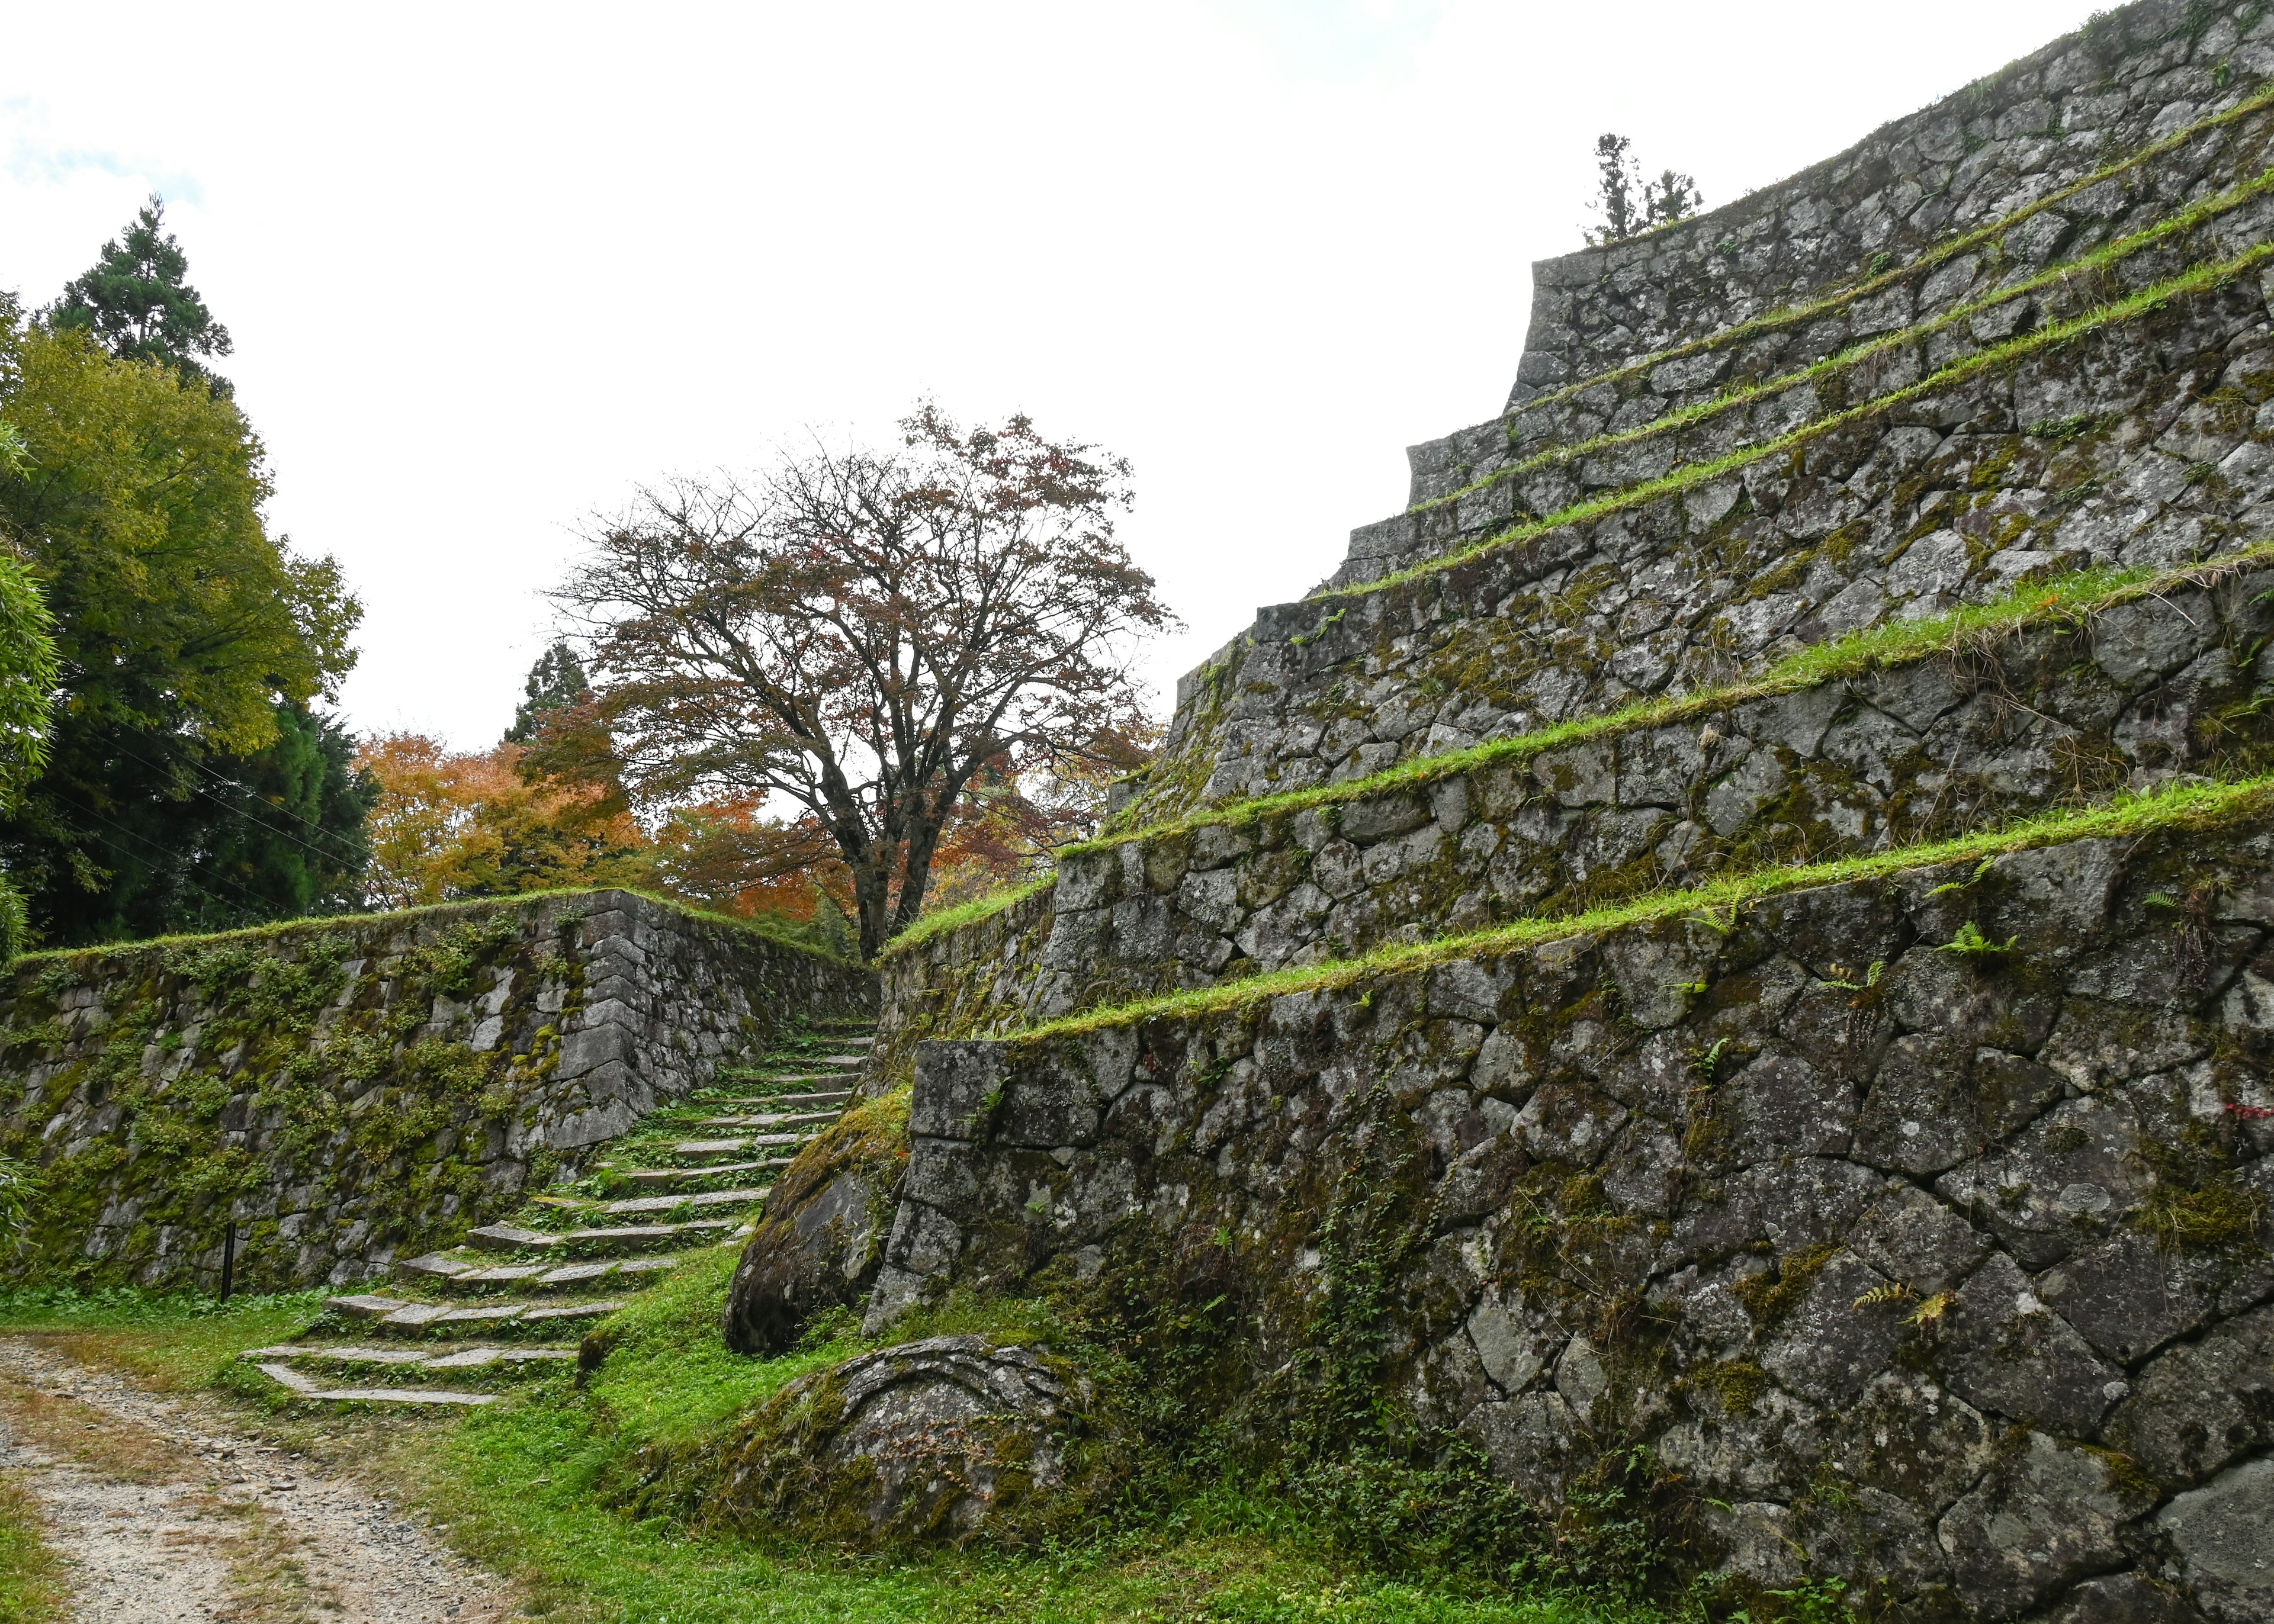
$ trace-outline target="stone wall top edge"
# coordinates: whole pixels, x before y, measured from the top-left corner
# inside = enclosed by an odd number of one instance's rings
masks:
[[[470,919],[510,914],[562,923],[620,911],[649,923],[667,921],[675,926],[699,925],[813,959],[817,964],[847,969],[859,966],[772,935],[757,927],[645,893],[616,887],[461,899],[380,912],[315,916],[212,932],[42,950],[24,954],[0,974],[0,983],[65,963],[94,972],[108,965],[123,968],[151,955],[187,948],[294,943],[337,933],[388,935]]]
[[[1878,148],[1893,147],[1910,135],[1958,114],[1975,118],[2000,110],[2001,100],[1984,100],[1984,94],[2009,90],[2015,80],[2054,62],[2080,46],[2082,30],[2074,29],[1924,107],[1884,123],[1841,151],[1683,222],[1615,244],[1593,245],[1532,262],[1534,286],[1581,287],[1594,284],[1626,264],[1667,253],[1695,251],[1701,238],[1758,220]],[[2129,30],[2140,20],[2160,17],[2177,27],[2188,9],[2181,0],[2138,0],[2099,15],[2103,25]],[[2141,48],[2127,43],[2127,55]]]

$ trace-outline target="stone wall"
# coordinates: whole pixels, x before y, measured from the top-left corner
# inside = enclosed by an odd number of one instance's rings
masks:
[[[1210,699],[1184,712],[1129,822],[1370,774],[1418,756],[1444,753],[1661,695],[1728,683],[1807,646],[1870,626],[2003,596],[2035,578],[2081,566],[2157,566],[2217,555],[2274,530],[2274,417],[2258,419],[2274,388],[2274,350],[2263,294],[2255,275],[2218,283],[2059,345],[2020,355],[1931,395],[1884,405],[1732,470],[1708,462],[1622,493],[1595,516],[1376,588],[1270,608],[1205,686]]]
[[[2274,811],[2263,791],[2225,823],[2076,841],[1776,896],[1717,917],[1688,915],[1337,982],[1183,1018],[1130,1019],[1084,1034],[923,1047],[913,1106],[914,1152],[870,1324],[950,1285],[1018,1291],[1153,1264],[1160,1294],[1228,1293],[1253,1392],[1303,1403],[1288,1377],[1358,1271],[1380,1271],[1378,1341],[1387,1379],[1426,1424],[1471,1440],[1525,1495],[1551,1507],[1603,1457],[1644,1446],[1706,1527],[1707,1566],[1766,1587],[1839,1575],[1883,1617],[2014,1620],[2067,1597],[2066,1620],[2265,1620],[2274,1606],[2263,1531],[2274,1523]]]
[[[2124,7],[1929,108],[1888,124],[1844,154],[1690,222],[1628,242],[1536,264],[1532,321],[1513,402],[1698,340],[1868,274],[1882,255],[1902,264],[2066,187],[2117,159],[2239,101],[2274,71],[2274,29],[2263,4],[2157,0]],[[2030,250],[2050,255],[2077,223],[2074,216],[2037,225]]]
[[[1732,868],[1809,861],[1949,838],[2123,788],[2149,789],[2184,773],[2245,777],[2274,764],[2274,574],[2262,568],[2211,576],[2209,588],[2176,581],[2115,605],[1993,633],[1955,631],[1934,651],[1778,694],[1708,703],[1677,719],[1610,726],[1586,737],[1338,800],[1238,809],[1195,826],[1076,848],[1062,858],[1047,939],[1022,981],[998,962],[997,980],[1029,1020],[1493,925],[1540,913],[1570,914]],[[938,1035],[988,1035],[998,1023]]]
[[[1653,364],[1609,372],[1577,390],[1555,392],[1492,422],[1412,452],[1418,465],[1411,512],[1354,531],[1349,557],[1331,584],[1359,584],[1505,526],[1516,515],[1548,514],[1678,465],[1776,440],[1876,396],[1896,391],[2194,266],[2223,260],[2265,240],[2270,211],[2265,183],[2274,112],[2262,86],[2246,102],[2064,194],[1816,304],[1771,315]]]
[[[1320,597],[1275,607],[1182,687],[1165,756],[1140,785],[1118,827],[1341,777],[1658,694],[1721,681],[1784,649],[1935,604],[1994,595],[2036,574],[2082,562],[2197,557],[2263,529],[2249,469],[2225,469],[2258,405],[2226,371],[2265,323],[2273,16],[2231,3],[2131,6],[1995,81],[1877,135],[1846,158],[1692,223],[1541,267],[1550,304],[1558,265],[1594,267],[1578,314],[1540,313],[1526,355],[1564,354],[1577,373],[1503,417],[1415,452],[1415,510],[1353,533],[1351,559]],[[1871,215],[1869,195],[1911,196],[1902,229],[1837,245],[1823,190],[1871,184],[1832,214]],[[1966,153],[1927,158],[1917,145],[1943,126]],[[1371,584],[1467,551],[1461,563],[1378,589]],[[1775,250],[1721,252],[1748,232]]]
[[[1874,1617],[2045,1624],[2274,1620],[2274,792],[2266,787],[2274,506],[2274,16],[2255,0],[2145,0],[1783,185],[1688,225],[1544,267],[1523,383],[1507,416],[1414,453],[1414,511],[1357,532],[1344,571],[1306,601],[1276,606],[1183,682],[1163,759],[1121,790],[1105,838],[1064,853],[1055,886],[887,971],[891,1074],[915,1050],[912,1159],[868,1318],[873,1329],[940,1294],[1115,1289],[1231,1337],[1235,1379],[1205,1400],[1268,1448],[1335,1358],[1369,1360],[1425,1437],[1465,1439],[1527,1498],[1570,1511],[1605,1462],[1647,1460],[1701,1542],[1686,1549],[1760,1618],[1796,1580],[1840,1576]],[[1841,883],[1803,890],[1793,866],[1830,857]]]
[[[1054,887],[1045,886],[970,924],[927,936],[907,946],[892,946],[879,957],[879,1021],[870,1064],[864,1071],[863,1092],[875,1096],[908,1084],[913,1077],[916,1045],[926,1039],[990,1036],[1025,1020],[1055,914]]]
[[[238,1280],[250,1288],[347,1282],[381,1272],[400,1250],[426,1251],[518,1203],[524,1187],[570,1167],[656,1106],[708,1083],[719,1065],[753,1055],[788,1022],[869,1012],[875,1005],[871,974],[732,922],[622,891],[596,891],[345,918],[264,930],[26,958],[0,983],[0,1146],[41,1170],[33,1231],[17,1272],[177,1287],[215,1282],[226,1222],[238,1229]]]

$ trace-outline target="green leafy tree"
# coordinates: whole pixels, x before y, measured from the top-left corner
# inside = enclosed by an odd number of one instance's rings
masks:
[[[25,786],[44,767],[57,665],[52,618],[24,560],[12,551],[0,545],[0,808],[17,803]],[[21,894],[4,873],[0,873],[0,966],[20,950],[26,934],[26,908]],[[20,472],[28,463],[28,448],[15,425],[0,417],[0,478]],[[0,1231],[11,1227],[5,1210],[13,1185],[8,1168],[0,1157]],[[12,299],[0,294],[0,323],[14,319]]]
[[[50,942],[78,943],[237,923],[336,906],[357,892],[362,818],[373,792],[354,772],[346,740],[310,709],[352,665],[349,639],[361,613],[330,560],[298,558],[266,530],[260,510],[270,492],[260,446],[233,404],[162,364],[113,359],[83,330],[24,331],[11,313],[0,326],[0,407],[22,442],[17,465],[0,474],[0,530],[23,555],[56,617],[59,699],[47,764],[0,826],[0,856],[25,891],[35,928]]]
[[[56,331],[86,330],[115,358],[157,363],[174,369],[184,380],[203,380],[218,393],[227,394],[230,387],[201,364],[201,357],[226,357],[233,347],[227,328],[215,321],[200,294],[186,282],[186,258],[174,237],[164,229],[163,200],[154,194],[120,238],[105,243],[97,264],[67,285],[58,301],[43,313],[44,323]]]

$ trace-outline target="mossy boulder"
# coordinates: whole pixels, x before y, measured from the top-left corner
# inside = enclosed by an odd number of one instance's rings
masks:
[[[734,1432],[721,1454],[714,1500],[705,1517],[748,1533],[769,1530],[854,1547],[965,1541],[983,1533],[995,1543],[1029,1540],[1080,1515],[1118,1479],[1125,1457],[1118,1431],[1102,1416],[1096,1387],[1071,1365],[1038,1348],[997,1344],[977,1335],[938,1337],[872,1351],[789,1385]]]
[[[790,1350],[816,1315],[830,1308],[862,1304],[875,1282],[907,1149],[908,1092],[903,1090],[859,1105],[805,1147],[777,1182],[764,1219],[748,1244],[729,1290],[722,1327],[727,1345],[738,1353],[768,1357]]]

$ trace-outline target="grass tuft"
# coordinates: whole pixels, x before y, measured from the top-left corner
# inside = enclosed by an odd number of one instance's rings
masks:
[[[923,916],[892,939],[879,951],[878,958],[906,952],[936,937],[983,920],[1013,906],[1056,884],[1054,876],[1044,876]]]

